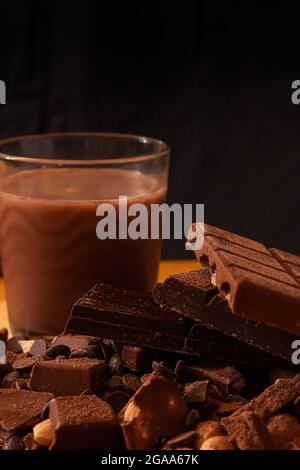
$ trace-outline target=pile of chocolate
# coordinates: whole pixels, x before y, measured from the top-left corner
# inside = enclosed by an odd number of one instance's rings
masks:
[[[46,338],[31,339],[18,336],[7,339],[7,329],[0,330],[0,339],[6,342],[6,364],[0,364],[0,444],[3,450],[53,450],[57,449],[138,450],[162,449],[167,450],[251,450],[300,449],[300,369],[292,361],[294,331],[299,334],[299,323],[296,313],[300,313],[300,259],[292,255],[266,248],[261,244],[206,225],[204,246],[195,253],[203,266],[195,271],[171,276],[155,287],[153,294],[140,293],[103,284],[96,285],[75,304],[63,334],[51,340]]]

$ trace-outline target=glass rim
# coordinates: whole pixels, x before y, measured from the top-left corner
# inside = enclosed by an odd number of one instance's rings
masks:
[[[59,132],[37,133],[8,138],[0,140],[0,159],[9,162],[32,163],[36,163],[48,165],[81,166],[112,164],[122,164],[139,162],[161,158],[170,154],[171,148],[167,143],[162,140],[150,137],[134,134],[107,132],[77,131],[71,131],[69,132]],[[155,152],[151,152],[141,155],[135,155],[115,158],[107,157],[82,160],[84,159],[67,159],[61,158],[55,159],[36,156],[20,156],[2,151],[1,147],[8,144],[17,142],[51,138],[54,137],[103,137],[107,138],[112,137],[120,139],[126,139],[138,142],[142,144],[157,144],[161,146],[162,150]]]

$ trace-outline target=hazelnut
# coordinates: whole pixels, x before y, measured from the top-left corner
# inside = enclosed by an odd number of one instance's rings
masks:
[[[33,431],[34,441],[38,444],[43,445],[49,447],[52,443],[54,440],[54,433],[52,428],[52,424],[50,419],[49,419],[42,421],[33,427]]]
[[[200,450],[236,450],[236,448],[233,444],[229,437],[225,436],[215,436],[209,438],[205,440],[201,446]]]

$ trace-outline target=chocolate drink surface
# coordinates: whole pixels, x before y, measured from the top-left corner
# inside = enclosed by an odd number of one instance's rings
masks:
[[[100,280],[122,286],[144,290],[151,290],[156,280],[161,247],[160,240],[98,239],[96,235],[96,226],[100,219],[96,214],[97,206],[103,202],[113,204],[118,215],[118,199],[120,195],[128,196],[128,207],[135,203],[143,203],[148,207],[154,203],[163,203],[167,189],[156,179],[136,171],[129,171],[117,169],[96,169],[92,172],[84,169],[59,169],[54,170],[46,169],[23,171],[6,178],[0,189],[0,213],[1,225],[0,232],[1,254],[3,263],[9,314],[13,330],[33,333],[56,334],[62,331],[73,304],[82,294]]]

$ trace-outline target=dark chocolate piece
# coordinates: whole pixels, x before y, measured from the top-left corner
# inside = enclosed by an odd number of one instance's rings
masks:
[[[103,379],[106,368],[104,361],[88,359],[72,359],[49,361],[40,361],[36,363],[32,371],[30,382],[31,389],[37,391],[45,391],[53,393],[56,396],[79,395],[85,390],[89,389],[95,393],[99,393],[102,389]]]
[[[269,250],[262,244],[249,239],[205,224],[204,231],[204,242],[202,248],[195,250],[196,257],[204,267],[209,265],[215,283],[219,290],[225,297],[233,313],[249,320],[258,321],[289,332],[300,335],[299,311],[300,307],[300,285],[297,276],[298,268],[296,263],[289,263],[287,268],[286,256],[281,256],[279,250]]]
[[[132,374],[125,374],[123,377],[123,385],[125,390],[130,394],[134,394],[139,388],[142,384],[140,378]]]
[[[154,353],[151,350],[136,346],[128,345],[124,345],[122,349],[122,360],[124,367],[129,369],[134,372],[138,372],[146,370],[150,368]]]
[[[32,356],[38,358],[42,358],[46,352],[47,348],[47,344],[45,340],[41,338],[37,339],[36,339],[32,345],[29,351]]]
[[[157,285],[154,289],[154,298],[162,307],[172,309],[177,313],[185,316],[201,323],[205,326],[216,329],[243,342],[247,343],[263,350],[286,361],[290,362],[292,353],[291,344],[297,337],[292,334],[266,325],[241,318],[237,315],[233,315],[227,301],[219,294],[218,289],[212,286],[211,281],[211,271],[207,268],[184,273],[175,274],[168,277],[164,282]]]
[[[47,402],[53,398],[52,393],[42,393],[31,391],[27,391],[12,389],[2,389],[0,392],[0,425],[3,430],[15,432],[19,430],[28,428],[38,422],[41,411]]]
[[[55,437],[50,449],[55,450],[71,450],[75,449],[88,450],[113,450],[120,447],[120,440],[116,417],[110,405],[94,395],[89,396],[79,396],[59,397],[52,400],[49,405],[50,411],[50,418]]]
[[[205,380],[203,381],[196,381],[189,383],[185,384],[183,391],[183,397],[186,403],[192,404],[199,403],[205,403],[207,399],[208,394],[208,390],[210,386],[210,385],[209,381]]]
[[[17,436],[13,435],[6,440],[2,448],[2,450],[9,450],[16,451],[20,451],[24,449],[24,444],[21,438]]]
[[[237,446],[241,450],[274,450],[275,446],[263,420],[253,412],[249,411],[244,411],[233,417],[230,417],[222,421],[222,423],[230,438],[234,440]]]
[[[93,334],[100,338],[109,338],[124,344],[131,344],[138,346],[190,355],[196,355],[202,357],[227,360],[235,362],[265,366],[274,366],[274,356],[247,345],[218,331],[204,327],[200,324],[178,315],[174,312],[160,309],[158,305],[150,295],[117,288],[104,284],[98,284],[85,294],[74,306],[66,327],[66,332],[73,334],[79,333],[89,335]]]
[[[208,380],[222,391],[225,396],[231,393],[239,392],[244,388],[245,384],[245,380],[243,376],[237,370],[234,366],[229,364],[223,365],[212,363],[209,364],[197,365],[191,367],[191,371],[196,378],[204,380]]]
[[[161,376],[151,375],[143,385],[139,389],[118,416],[127,450],[145,450],[152,449],[162,436],[167,436],[171,437],[184,432],[186,419],[188,411],[184,402],[175,383]]]

